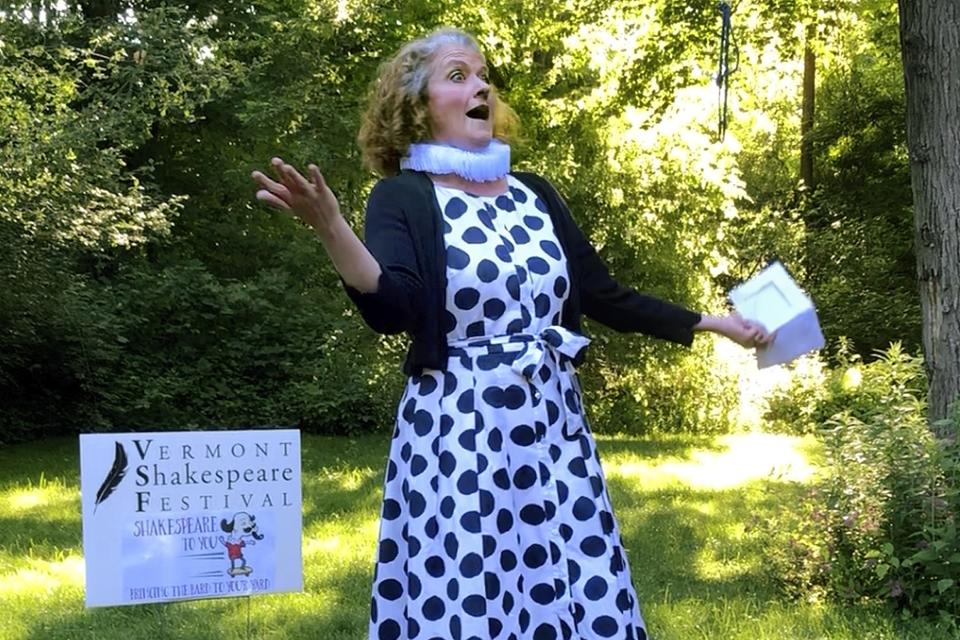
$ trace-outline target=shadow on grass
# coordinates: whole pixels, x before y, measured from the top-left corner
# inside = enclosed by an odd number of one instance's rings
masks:
[[[307,582],[303,594],[283,594],[259,596],[255,598],[235,598],[100,608],[84,610],[78,601],[74,607],[59,604],[56,611],[37,611],[28,622],[27,634],[20,636],[25,640],[101,640],[108,629],[112,637],[122,637],[126,640],[245,640],[249,638],[322,638],[326,640],[353,640],[366,638],[370,575],[361,570],[340,570],[336,576],[321,581]]]
[[[36,607],[28,612],[22,610],[20,623],[26,627],[25,633],[13,637],[31,640],[102,640],[105,636],[137,640],[189,639],[194,640],[226,640],[254,638],[315,638],[352,640],[366,637],[370,581],[373,573],[357,568],[339,568],[335,574],[326,574],[319,579],[307,579],[303,593],[266,595],[250,598],[228,598],[211,600],[83,609],[82,596],[76,593],[37,594],[37,599],[46,601],[47,606]]]
[[[9,532],[9,535],[0,536],[0,559],[6,558],[11,561],[17,556],[28,555],[32,557],[58,557],[65,553],[75,552],[79,553],[81,549],[81,531],[79,515],[74,519],[53,521],[40,517],[25,516],[9,517],[0,517],[0,532]]]
[[[655,438],[616,434],[594,434],[602,456],[612,456],[620,454],[627,454],[641,458],[648,462],[655,462],[667,458],[674,458],[681,461],[690,460],[695,453],[708,451],[715,452],[723,451],[726,447],[719,443],[716,436],[701,436],[685,434],[656,436]]]
[[[665,601],[678,598],[711,599],[721,595],[765,594],[772,598],[777,594],[764,569],[764,549],[746,530],[756,518],[761,518],[789,495],[801,491],[802,487],[758,479],[732,489],[718,490],[693,490],[685,488],[670,488],[644,492],[625,479],[615,478],[609,481],[609,488],[634,578],[641,600]]]
[[[77,438],[56,438],[47,440],[0,448],[0,490],[16,485],[38,486],[47,481],[62,479],[64,484],[78,486],[79,480],[79,442]]]
[[[23,633],[11,637],[40,640],[116,638],[154,640],[174,639],[313,638],[352,640],[365,638],[376,536],[357,527],[377,521],[389,435],[348,438],[303,437],[302,446],[304,537],[316,542],[325,536],[344,538],[342,546],[320,544],[304,555],[304,593],[83,610],[82,589],[74,582],[44,589],[14,591],[9,615]],[[765,548],[743,530],[756,517],[762,518],[795,499],[803,485],[759,478],[721,489],[693,488],[673,478],[645,487],[633,477],[620,474],[609,478],[609,488],[641,603],[656,638],[749,637],[724,633],[748,628],[750,622],[739,619],[745,614],[761,618],[771,611],[789,623],[807,615],[817,618],[795,634],[771,635],[765,630],[757,638],[822,637],[807,633],[835,623],[826,614],[807,608],[800,617],[781,601],[765,570]],[[41,506],[23,511],[22,516],[0,516],[0,560],[24,567],[29,560],[55,562],[65,551],[80,550],[79,501],[66,502],[47,518]],[[38,483],[40,470],[63,477],[63,491],[75,491],[78,470],[76,442],[71,441],[26,448],[23,458],[5,451],[0,457],[0,493]],[[695,461],[701,452],[723,452],[728,448],[715,437],[671,436],[655,439],[626,436],[599,436],[602,457],[639,459],[653,467],[664,461]],[[862,635],[825,635],[831,638],[868,637],[877,624],[874,618],[864,618]],[[3,463],[17,461],[12,469]]]
[[[342,438],[305,437],[302,442],[303,527],[307,531],[334,520],[350,523],[378,515],[382,496],[382,483],[389,445],[389,436],[377,435],[348,439],[344,447]]]

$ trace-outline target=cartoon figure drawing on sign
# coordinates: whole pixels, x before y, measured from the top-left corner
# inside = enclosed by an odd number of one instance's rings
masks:
[[[226,547],[231,566],[227,573],[232,577],[239,575],[247,576],[252,572],[252,568],[247,564],[243,551],[243,547],[255,545],[257,541],[262,540],[264,536],[259,532],[255,516],[244,512],[237,512],[231,521],[222,518],[220,526],[222,530],[230,535],[226,538],[219,536],[219,542]],[[240,567],[236,566],[239,559]]]

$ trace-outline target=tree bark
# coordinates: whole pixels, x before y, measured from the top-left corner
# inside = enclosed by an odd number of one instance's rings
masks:
[[[932,423],[947,416],[949,405],[960,397],[960,2],[956,0],[899,0],[900,35],[907,105],[907,135],[914,206],[917,270],[923,318],[923,340],[926,371],[929,379],[929,418]]]

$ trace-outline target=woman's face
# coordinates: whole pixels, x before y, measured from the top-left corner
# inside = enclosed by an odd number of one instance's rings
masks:
[[[491,141],[493,132],[493,112],[494,104],[487,78],[487,71],[483,57],[475,50],[451,44],[439,50],[433,63],[427,86],[430,123],[433,141],[471,150],[481,149]]]

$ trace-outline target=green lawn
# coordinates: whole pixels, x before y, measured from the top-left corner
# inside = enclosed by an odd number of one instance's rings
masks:
[[[83,569],[79,507],[78,440],[66,439],[0,448],[0,639],[73,640],[288,638],[333,640],[365,638],[382,470],[389,442],[384,435],[351,439],[303,436],[304,593],[84,610]],[[881,608],[846,608],[833,605],[785,602],[763,574],[764,550],[743,528],[750,519],[790,504],[813,472],[810,461],[817,451],[815,442],[782,436],[743,435],[722,437],[600,438],[600,449],[643,609],[653,638],[658,640],[725,639],[930,639],[950,637],[923,622],[898,627],[892,614]]]

